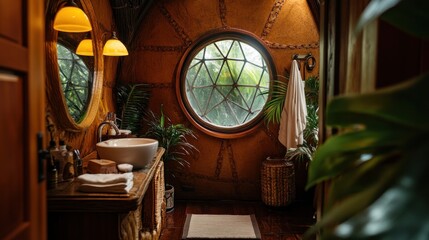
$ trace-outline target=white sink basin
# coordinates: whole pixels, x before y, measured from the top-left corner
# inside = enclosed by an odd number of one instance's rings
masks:
[[[121,138],[117,139],[112,139],[100,142],[96,144],[96,148],[99,156],[102,159],[114,160],[117,164],[125,163],[132,164],[136,168],[142,168],[152,161],[156,154],[158,146],[158,141],[154,139],[146,138]]]

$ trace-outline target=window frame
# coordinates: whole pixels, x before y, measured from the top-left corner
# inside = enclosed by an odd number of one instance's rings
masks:
[[[198,52],[207,46],[215,42],[223,40],[237,40],[247,44],[256,49],[261,55],[265,62],[269,76],[269,91],[266,104],[271,97],[271,92],[273,84],[273,76],[276,76],[276,68],[270,52],[263,42],[255,35],[246,31],[235,29],[223,29],[210,32],[200,38],[185,51],[178,65],[176,73],[176,97],[177,95],[179,105],[189,121],[199,130],[207,134],[218,138],[231,139],[245,136],[256,130],[261,123],[264,116],[262,111],[250,121],[237,127],[218,127],[212,124],[206,122],[196,115],[195,111],[188,110],[190,104],[186,96],[186,75],[189,65],[192,61]]]

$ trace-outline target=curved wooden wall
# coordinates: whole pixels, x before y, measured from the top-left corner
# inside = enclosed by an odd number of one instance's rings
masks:
[[[176,180],[176,197],[184,199],[234,199],[255,200],[260,199],[260,170],[262,161],[269,156],[280,156],[284,154],[284,149],[277,140],[277,126],[265,126],[263,122],[249,135],[235,139],[219,139],[199,132],[188,122],[177,101],[175,86],[175,77],[178,64],[183,54],[192,43],[207,32],[215,29],[230,28],[238,28],[255,34],[265,43],[273,58],[278,74],[284,75],[286,69],[290,69],[292,54],[306,54],[310,52],[319,60],[319,36],[317,28],[306,1],[298,0],[265,0],[261,1],[245,0],[228,1],[224,0],[208,1],[178,0],[174,1],[156,1],[146,15],[133,44],[136,48],[129,56],[123,59],[122,69],[120,69],[120,80],[127,82],[142,82],[152,84],[152,96],[150,102],[150,109],[159,114],[160,105],[164,104],[164,110],[174,123],[183,123],[197,131],[198,140],[193,142],[199,150],[199,153],[188,157],[192,167]],[[318,74],[318,64],[311,73],[306,73],[306,77]]]

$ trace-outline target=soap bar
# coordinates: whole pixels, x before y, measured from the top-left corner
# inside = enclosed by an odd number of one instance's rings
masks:
[[[116,166],[116,162],[111,160],[103,159],[91,159],[93,160],[89,160],[88,164],[87,169],[88,172],[93,174],[102,173],[117,173],[118,171]]]
[[[117,168],[118,168],[119,171],[124,173],[129,172],[131,172],[133,168],[133,165],[125,163],[123,164],[118,164]]]

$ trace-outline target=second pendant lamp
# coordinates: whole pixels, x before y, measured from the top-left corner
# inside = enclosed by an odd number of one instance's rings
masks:
[[[87,56],[94,56],[93,47],[93,43],[92,39],[87,36],[79,43],[79,44],[76,50],[76,54],[78,55]]]
[[[128,53],[127,49],[123,43],[117,38],[116,33],[114,30],[112,33],[112,37],[106,42],[103,48],[103,55],[108,56],[124,56],[128,55]]]

